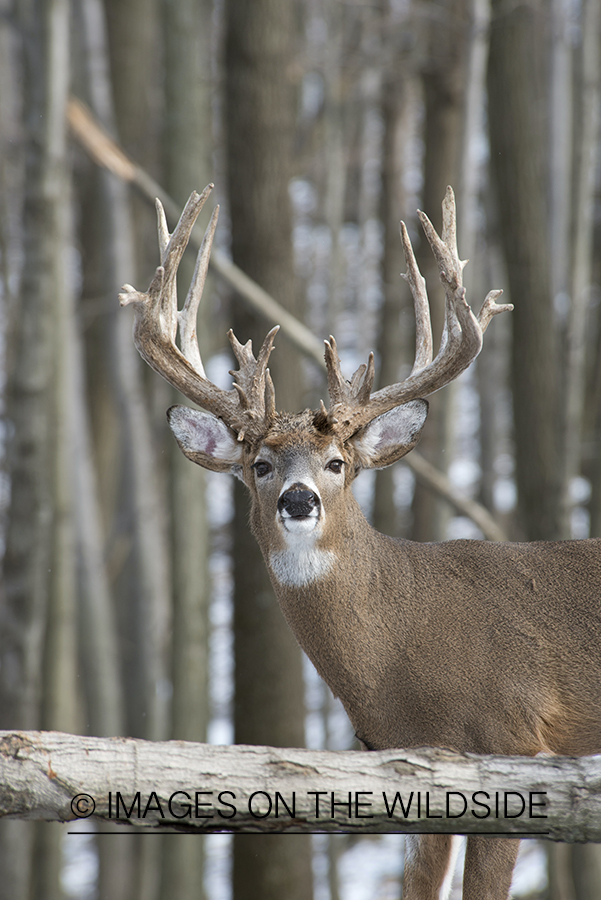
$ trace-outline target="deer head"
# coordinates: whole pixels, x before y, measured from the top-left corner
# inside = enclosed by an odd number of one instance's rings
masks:
[[[405,276],[413,294],[416,318],[416,352],[413,370],[406,380],[371,393],[374,379],[373,353],[347,382],[343,376],[334,337],[324,343],[330,406],[293,414],[276,410],[274,387],[267,366],[278,328],[270,330],[256,359],[250,342],[242,346],[230,330],[229,338],[238,366],[231,391],[222,390],[207,380],[196,340],[196,320],[219,210],[214,211],[199,252],[192,284],[182,310],[178,310],[176,287],[177,269],[195,221],[211,190],[210,184],[200,196],[193,192],[172,235],[168,232],[162,205],[157,201],[161,263],[146,294],[125,285],[120,296],[121,305],[133,303],[135,311],[134,341],[144,360],[203,411],[176,405],[167,412],[170,425],[184,454],[196,464],[215,471],[232,473],[244,481],[254,498],[252,525],[268,561],[294,544],[312,549],[313,570],[321,572],[317,541],[326,560],[340,521],[341,507],[350,504],[350,484],[362,469],[389,466],[415,447],[428,414],[427,396],[454,380],[480,352],[483,334],[492,316],[512,307],[494,302],[502,291],[490,291],[477,318],[466,302],[462,278],[464,263],[457,255],[454,195],[449,187],[443,205],[443,237],[439,237],[424,212],[418,214],[438,263],[446,297],[445,325],[439,352],[433,360],[429,306],[426,291],[404,223],[400,229],[408,270]],[[311,580],[311,565],[295,578]],[[181,350],[174,343],[179,325]]]

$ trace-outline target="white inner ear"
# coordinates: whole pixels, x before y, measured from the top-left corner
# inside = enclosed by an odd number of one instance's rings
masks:
[[[352,442],[360,454],[370,459],[382,455],[383,451],[396,447],[409,445],[413,443],[424,425],[428,411],[428,404],[421,400],[414,400],[395,408],[373,420],[366,428],[361,436],[352,440]]]
[[[169,424],[173,432],[180,443],[185,449],[195,452],[200,452],[212,458],[234,464],[242,462],[242,443],[237,441],[234,434],[223,421],[208,413],[181,406],[171,408],[169,415]]]

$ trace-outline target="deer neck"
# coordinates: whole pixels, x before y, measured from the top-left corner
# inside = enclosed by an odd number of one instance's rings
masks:
[[[324,590],[337,590],[342,594],[353,584],[360,593],[371,583],[381,555],[379,545],[383,537],[369,525],[353,495],[349,490],[340,509],[331,510],[326,520],[324,529],[320,533],[296,534],[289,537],[274,533],[275,529],[265,527],[260,518],[259,510],[253,505],[251,516],[251,526],[260,546],[278,597],[294,597],[298,594],[318,595]]]
[[[289,549],[275,548],[261,529],[254,528],[266,562],[280,607],[301,646],[336,695],[341,697],[358,734],[372,733],[374,728],[362,721],[367,708],[371,717],[386,709],[378,701],[385,692],[386,674],[382,667],[382,660],[388,657],[384,647],[390,627],[390,612],[384,609],[384,601],[393,588],[398,596],[400,583],[411,584],[410,572],[401,572],[400,568],[409,567],[400,543],[376,532],[365,519],[354,497],[350,494],[343,516],[336,518],[336,532],[311,546]],[[400,621],[404,617],[403,604],[400,600],[395,615]],[[374,702],[365,704],[366,696],[373,695]],[[396,553],[391,555],[389,544],[395,545]]]

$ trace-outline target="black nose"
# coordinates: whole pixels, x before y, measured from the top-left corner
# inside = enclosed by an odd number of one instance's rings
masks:
[[[310,515],[314,509],[319,505],[319,497],[312,491],[305,489],[290,489],[280,496],[278,503],[278,509],[281,514],[285,510],[290,517],[302,517]]]

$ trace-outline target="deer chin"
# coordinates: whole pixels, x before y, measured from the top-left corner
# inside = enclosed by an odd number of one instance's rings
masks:
[[[313,533],[319,524],[320,519],[319,512],[316,511],[306,516],[288,516],[285,512],[278,517],[286,532],[293,535],[305,535]]]
[[[314,510],[310,515],[293,517],[282,513],[278,513],[278,522],[283,531],[285,549],[269,552],[269,562],[274,576],[281,585],[289,587],[302,587],[316,582],[326,577],[335,565],[337,557],[333,551],[321,549],[318,545],[319,539],[323,533],[324,517],[318,510]]]

